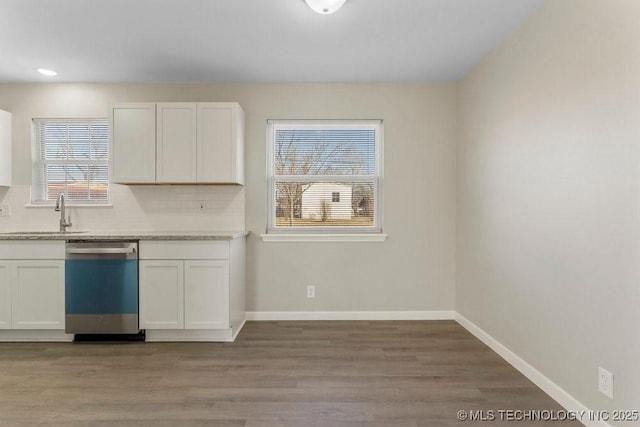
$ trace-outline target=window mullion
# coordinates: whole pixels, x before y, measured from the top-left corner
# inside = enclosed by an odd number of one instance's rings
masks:
[[[275,175],[273,180],[280,182],[352,182],[374,182],[377,180],[377,176],[367,175]]]

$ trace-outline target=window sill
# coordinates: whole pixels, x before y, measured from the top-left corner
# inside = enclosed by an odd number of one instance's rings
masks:
[[[113,208],[113,204],[109,203],[103,204],[65,204],[65,208]],[[29,209],[36,208],[34,209],[40,208],[53,209],[55,206],[55,204],[24,204],[24,208]]]
[[[349,242],[353,243],[384,242],[389,235],[382,233],[354,234],[291,234],[279,233],[281,234],[263,234],[260,236],[263,242]]]

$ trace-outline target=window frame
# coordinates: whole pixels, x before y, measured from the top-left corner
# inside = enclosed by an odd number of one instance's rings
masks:
[[[365,235],[383,236],[382,218],[383,182],[383,165],[384,121],[380,119],[319,119],[291,120],[269,119],[267,123],[267,217],[266,234],[262,236],[264,241],[280,241],[277,236],[283,236],[283,241],[301,241],[314,240],[313,236],[322,236],[321,241],[350,241],[349,236],[353,237],[352,241],[369,241]],[[305,128],[314,129],[333,129],[342,130],[347,128],[362,129],[373,129],[375,133],[375,175],[281,175],[276,177],[274,160],[275,140],[275,129],[303,129]],[[305,227],[297,226],[279,227],[275,226],[276,218],[276,192],[275,185],[276,181],[305,182],[369,182],[375,179],[374,214],[374,224],[370,226],[321,226]],[[385,239],[374,238],[370,241],[381,241]]]
[[[87,118],[32,118],[32,135],[31,142],[32,178],[30,196],[30,206],[40,207],[54,206],[56,201],[38,197],[34,190],[35,184],[40,184],[43,190],[41,191],[46,191],[47,182],[44,176],[44,170],[43,166],[49,164],[80,164],[89,166],[106,166],[107,170],[107,190],[105,199],[101,200],[97,199],[69,199],[67,187],[68,182],[65,178],[65,197],[67,206],[98,207],[110,206],[110,172],[109,170],[111,154],[109,144],[111,128],[108,118],[100,117],[91,117]],[[54,122],[66,123],[73,122],[81,123],[104,122],[107,127],[107,155],[106,160],[90,159],[92,158],[85,159],[43,160],[41,156],[41,146],[39,126],[43,123],[51,123]],[[36,181],[36,175],[40,176]]]

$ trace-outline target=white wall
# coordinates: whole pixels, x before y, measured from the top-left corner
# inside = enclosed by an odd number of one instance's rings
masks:
[[[141,231],[158,230],[182,231],[186,230],[205,231],[244,230],[244,188],[237,186],[130,186],[110,184],[109,193],[110,205],[106,207],[69,207],[67,211],[72,217],[72,230],[137,230]],[[0,217],[0,232],[11,230],[36,230],[53,231],[58,229],[60,216],[52,207],[30,206],[30,185],[23,184],[0,189],[0,203],[10,204],[10,218]],[[199,208],[204,202],[204,209]]]
[[[380,311],[452,310],[454,297],[455,157],[455,84],[413,85],[129,85],[51,84],[46,85],[0,85],[0,108],[13,112],[13,180],[16,185],[8,191],[0,189],[0,199],[11,202],[13,216],[7,220],[0,217],[0,230],[15,229],[28,225],[56,229],[58,220],[53,210],[25,209],[30,181],[30,122],[33,117],[107,117],[108,103],[120,101],[239,101],[246,113],[246,187],[137,187],[115,186],[112,209],[71,209],[75,224],[82,228],[219,229],[245,223],[251,233],[247,243],[247,310],[252,311]],[[312,118],[385,119],[384,231],[390,234],[385,243],[262,243],[258,236],[266,230],[266,119],[308,119]],[[204,214],[198,212],[198,199],[212,200],[212,210]],[[318,286],[316,299],[307,299],[305,289],[310,283]]]
[[[546,2],[531,18],[466,77],[458,85],[457,228],[456,310],[497,339],[591,409],[640,409],[640,2],[631,0],[566,0]],[[597,366],[611,370],[615,376],[615,401],[610,401],[597,391]]]

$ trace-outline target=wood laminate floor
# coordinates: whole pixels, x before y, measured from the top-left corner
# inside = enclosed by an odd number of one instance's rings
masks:
[[[329,427],[356,426],[487,426],[498,425],[533,426],[545,425],[580,426],[578,422],[528,422],[500,421],[498,410],[561,410],[560,406],[487,347],[453,321],[333,322],[248,322],[235,343],[0,343],[0,426],[54,425],[59,426],[201,426],[325,426]],[[458,421],[458,410],[484,410],[487,419],[496,410],[494,421]]]

